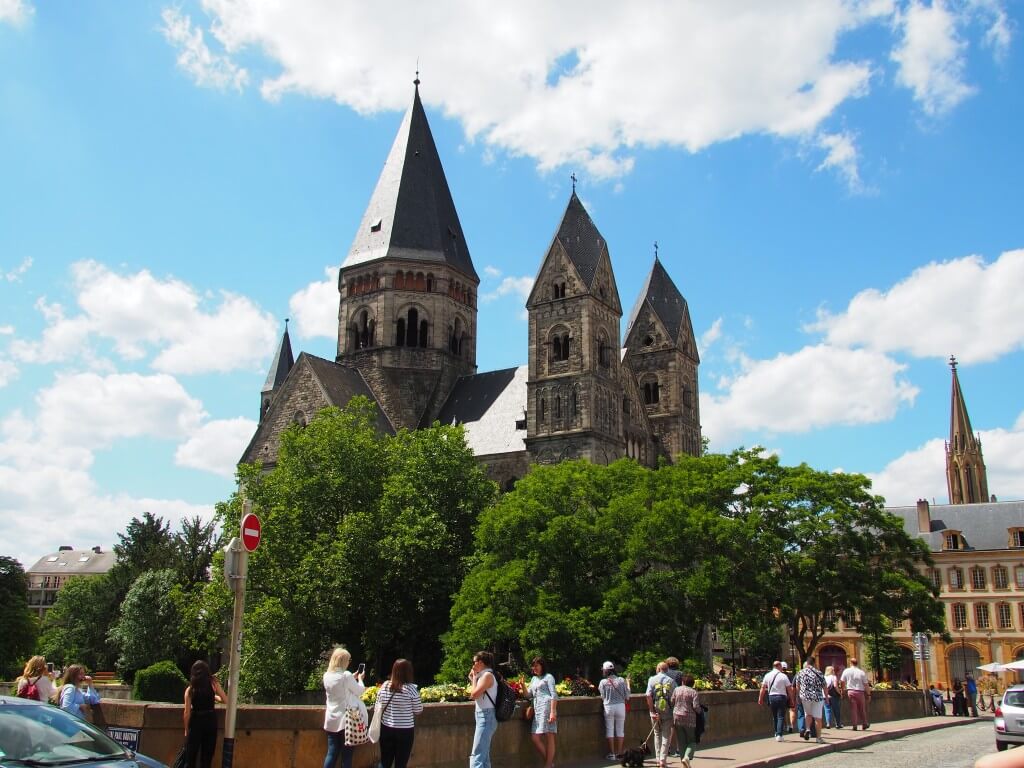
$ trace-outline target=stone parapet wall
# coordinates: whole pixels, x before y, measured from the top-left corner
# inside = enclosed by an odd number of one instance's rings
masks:
[[[235,745],[235,762],[243,766],[273,766],[277,768],[320,768],[326,751],[322,706],[240,706]],[[417,721],[416,736],[410,767],[465,768],[474,731],[474,707],[471,703],[428,704]],[[106,700],[93,708],[93,721],[101,727],[118,726],[142,729],[139,751],[170,764],[183,738],[182,707],[178,705]],[[701,698],[709,708],[709,725],[703,744],[771,736],[768,709],[757,706],[757,691],[739,692],[706,692]],[[600,698],[570,698],[559,701],[558,763],[597,758],[607,751]],[[492,761],[496,768],[535,768],[540,762],[530,742],[527,723],[518,720],[500,724],[492,746]],[[877,722],[922,716],[922,693],[886,690],[875,694],[868,709],[871,720]],[[644,696],[634,695],[627,721],[627,747],[642,741],[651,729]],[[378,749],[373,745],[357,748],[353,768],[370,768],[378,763]],[[218,710],[221,730],[225,712]],[[213,764],[220,764],[219,748]]]

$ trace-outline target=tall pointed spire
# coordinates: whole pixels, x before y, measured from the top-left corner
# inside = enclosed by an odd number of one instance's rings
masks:
[[[985,467],[980,439],[973,432],[964,397],[959,382],[956,358],[951,356],[950,363],[952,378],[950,427],[949,439],[946,445],[947,483],[950,504],[964,504],[988,501],[987,471]]]
[[[288,329],[289,318],[285,318],[285,329],[280,343],[271,365],[265,382],[261,392],[261,404],[260,415],[261,421],[269,407],[273,394],[284,381],[294,364],[294,359]]]
[[[626,334],[627,340],[644,307],[648,305],[664,326],[674,344],[679,344],[680,330],[687,330],[689,314],[688,304],[660,261],[655,243],[655,260],[628,320]],[[689,352],[696,356],[698,351],[693,347]]]
[[[607,244],[580,200],[576,193],[574,179],[574,188],[555,237],[562,245],[587,288],[591,288],[597,271],[597,267],[603,253],[607,252]]]
[[[404,118],[343,266],[345,268],[386,258],[445,264],[474,279],[478,279],[419,94],[419,78],[417,72],[413,102]]]

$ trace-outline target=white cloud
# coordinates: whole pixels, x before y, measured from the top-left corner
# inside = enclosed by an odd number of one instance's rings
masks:
[[[698,342],[699,353],[702,355],[721,337],[722,333],[723,319],[719,316],[701,336]]]
[[[229,56],[212,52],[207,45],[202,29],[193,27],[191,17],[176,8],[165,8],[161,14],[163,22],[162,31],[165,37],[178,51],[177,65],[193,78],[197,85],[223,90],[230,88],[241,91],[249,80],[247,71],[233,62]]]
[[[24,0],[0,0],[0,24],[5,23],[9,23],[15,26],[20,26],[28,22],[34,13],[34,7]]]
[[[503,278],[499,284],[494,290],[481,294],[481,300],[488,302],[509,295],[518,296],[524,305],[528,298],[535,282],[534,278],[530,276],[514,277],[516,276],[509,276]]]
[[[213,312],[204,311],[202,298],[192,287],[174,278],[158,279],[147,270],[128,275],[121,275],[94,261],[76,262],[71,268],[72,281],[81,314],[69,315],[62,305],[39,299],[36,304],[47,324],[39,341],[15,340],[11,345],[11,353],[16,359],[38,363],[58,362],[80,357],[95,362],[95,354],[90,344],[94,336],[113,340],[116,353],[126,360],[143,359],[151,349],[158,349],[152,367],[166,373],[195,374],[215,371],[220,372],[257,366],[273,348],[276,335],[276,321],[247,298],[224,292],[220,293],[220,303]]]
[[[174,462],[178,465],[214,473],[229,478],[234,477],[237,462],[251,439],[258,425],[255,421],[241,417],[232,419],[209,421],[197,430],[183,443],[176,450]]]
[[[798,433],[833,425],[851,425],[872,423],[890,419],[901,405],[913,403],[918,391],[901,375],[905,367],[882,354],[863,350],[852,350],[823,345],[806,347],[792,354],[781,354],[770,360],[745,361],[742,373],[725,383],[727,391],[720,395],[704,392],[700,397],[703,432],[710,437],[716,450],[727,449],[748,433]]]
[[[870,474],[875,492],[885,497],[888,504],[895,506],[912,505],[921,497],[939,503],[949,503],[945,471],[945,439],[934,438],[918,448],[908,451],[888,464],[878,473]],[[998,428],[979,432],[987,470],[989,492],[1004,500],[1024,498],[1024,412],[1011,429]]]
[[[987,264],[977,255],[940,263],[932,263],[920,268],[885,292],[874,289],[863,290],[852,299],[844,312],[837,314],[819,309],[817,321],[804,330],[823,332],[831,345],[862,346],[881,352],[904,351],[917,357],[945,357],[953,353],[965,363],[989,361],[1024,346],[1024,293],[1019,289],[1024,283],[1024,249],[1004,252],[994,263]]]
[[[324,337],[336,339],[338,332],[338,315],[340,298],[338,288],[339,267],[326,267],[324,280],[311,283],[293,295],[289,301],[289,308],[292,320],[295,324],[296,333],[302,338]]]
[[[858,151],[855,144],[853,135],[847,132],[835,134],[823,133],[817,137],[818,146],[826,151],[826,157],[819,165],[816,170],[820,171],[827,170],[835,171],[842,177],[851,193],[859,193],[864,191],[864,186],[861,179],[858,164]]]
[[[502,273],[501,270],[491,265],[484,266],[484,274],[488,277],[492,278],[496,278],[501,277]]]
[[[33,263],[33,259],[30,257],[26,257],[18,266],[11,270],[3,273],[3,278],[8,282],[18,282],[21,278],[31,267]],[[1,4],[4,0],[0,0]],[[0,12],[0,16],[2,16],[2,12]]]
[[[838,53],[843,35],[891,17],[893,3],[858,0],[799,0],[789,3],[720,3],[688,2],[645,4],[642,9],[610,0],[524,1],[499,7],[462,0],[400,4],[384,14],[371,4],[311,0],[302,4],[269,4],[255,0],[204,0],[204,8],[213,18],[210,30],[229,52],[255,48],[279,66],[279,71],[261,82],[261,93],[270,100],[291,92],[335,100],[363,114],[408,107],[414,51],[423,63],[422,98],[462,122],[470,142],[482,138],[484,156],[493,148],[532,158],[543,171],[570,164],[602,179],[630,172],[635,147],[674,146],[694,151],[744,135],[766,134],[788,138],[812,137],[845,101],[865,95],[876,64]],[[179,14],[170,16],[178,39],[193,40],[195,33]]]
[[[0,335],[5,335],[9,336],[14,334],[14,325],[4,325],[0,326]]]
[[[101,491],[90,473],[97,450],[105,450],[118,440],[146,437],[175,441],[197,432],[205,415],[199,402],[188,395],[174,379],[166,375],[114,374],[106,377],[88,373],[62,376],[37,394],[38,416],[34,420],[15,410],[0,421],[0,538],[25,565],[61,544],[109,547],[130,519],[148,510],[166,516],[175,526],[183,515],[210,514],[212,505],[196,505],[173,499],[138,498]]]
[[[16,365],[9,360],[0,358],[0,387],[4,387],[18,376],[19,371]]]
[[[949,111],[974,92],[974,88],[964,82],[964,71],[966,64],[967,42],[961,37],[958,26],[962,19],[941,0],[934,0],[930,6],[912,0],[908,8],[897,17],[897,26],[902,34],[902,41],[890,56],[898,65],[897,82],[913,91],[914,96],[928,115],[941,115]]]

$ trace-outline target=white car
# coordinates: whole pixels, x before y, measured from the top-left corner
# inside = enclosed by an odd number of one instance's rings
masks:
[[[1001,703],[996,707],[994,714],[994,722],[996,745],[997,751],[1003,751],[1011,744],[1015,745],[1024,744],[1024,684],[1017,684],[1010,687],[1004,692]]]

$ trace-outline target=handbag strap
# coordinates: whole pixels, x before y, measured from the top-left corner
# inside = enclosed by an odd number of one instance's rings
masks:
[[[387,701],[381,710],[381,718],[394,698],[395,692],[391,687],[390,682],[388,685],[388,692],[389,696]]]

